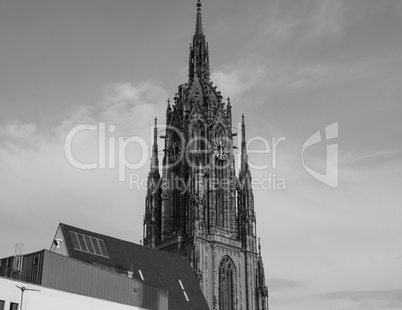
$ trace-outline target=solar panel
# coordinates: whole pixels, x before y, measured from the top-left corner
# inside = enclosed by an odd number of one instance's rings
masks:
[[[69,232],[70,234],[74,249],[81,250],[78,240],[77,236],[75,232],[71,232],[71,231]]]
[[[93,242],[95,252],[97,255],[101,255],[102,257],[102,253],[99,245],[98,242],[99,239],[92,237],[91,238]]]
[[[85,241],[88,248],[88,251],[93,254],[95,253],[93,245],[90,237],[85,235],[84,234]]]
[[[105,243],[104,240],[93,237],[79,233],[73,232],[74,231],[69,231],[73,245],[74,249],[89,253],[94,254],[108,258],[109,258],[109,254]]]
[[[88,251],[87,247],[85,243],[84,236],[81,234],[79,234],[77,233],[78,240],[81,248],[84,252],[88,252]]]
[[[106,247],[104,240],[100,239],[98,239],[100,247],[102,251],[103,256],[108,257],[109,257],[109,254]]]

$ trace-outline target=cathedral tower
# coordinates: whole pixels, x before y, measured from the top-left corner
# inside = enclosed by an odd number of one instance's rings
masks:
[[[268,294],[260,248],[256,236],[256,220],[250,170],[248,163],[244,115],[242,119],[241,136],[241,157],[240,170],[237,177],[235,169],[233,137],[237,134],[232,131],[232,116],[230,99],[225,100],[210,79],[210,69],[208,45],[203,32],[200,0],[197,1],[196,29],[190,49],[189,59],[188,82],[180,86],[172,104],[168,100],[166,114],[166,132],[163,138],[165,143],[163,160],[161,171],[159,170],[157,136],[157,125],[155,119],[154,138],[145,207],[144,226],[144,245],[149,247],[182,255],[188,257],[211,310],[268,310]]]

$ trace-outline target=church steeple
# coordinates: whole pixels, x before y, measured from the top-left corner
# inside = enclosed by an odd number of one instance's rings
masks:
[[[201,6],[201,2],[202,1],[198,0],[197,5],[197,15],[196,26],[196,30],[195,34],[198,35],[203,34],[202,21]]]
[[[147,186],[146,205],[144,219],[144,245],[153,248],[155,248],[156,243],[160,240],[159,234],[160,236],[160,212],[159,207],[161,198],[160,197],[161,190],[160,187],[160,181],[158,153],[157,135],[158,131],[157,126],[157,118],[155,118],[153,137],[152,156],[151,155],[150,171],[148,175],[147,182]]]
[[[243,248],[248,251],[257,252],[256,240],[255,225],[254,198],[252,188],[252,176],[249,168],[246,139],[245,134],[245,128],[244,115],[242,115],[241,139],[241,162],[239,174],[239,193],[238,197],[239,217],[239,230]]]
[[[245,128],[244,113],[242,116],[241,135],[241,170],[244,174],[245,173],[249,170],[248,159],[247,148],[245,134]]]
[[[158,171],[159,162],[158,157],[158,153],[157,134],[157,118],[155,118],[154,129],[153,144],[152,148],[151,167],[151,171]]]
[[[195,33],[193,37],[193,42],[190,46],[189,65],[189,85],[197,76],[200,80],[204,79],[209,83],[210,75],[209,56],[208,45],[205,40],[205,36],[203,33],[202,21],[201,6],[201,1],[197,0],[197,9],[196,28]]]
[[[158,168],[157,128],[155,123],[151,162],[151,171],[148,177],[148,187],[145,206],[144,231],[144,245],[153,248],[186,256],[190,262],[207,299],[210,309],[229,310],[237,309],[250,310],[267,310],[267,292],[260,248],[256,239],[256,221],[251,173],[248,160],[245,122],[243,115],[241,129],[241,161],[239,174],[236,178],[235,154],[233,137],[238,133],[233,133],[232,120],[232,105],[229,97],[225,102],[221,93],[210,79],[210,69],[208,45],[204,36],[201,9],[201,0],[196,0],[196,23],[192,41],[190,45],[188,82],[180,85],[172,103],[168,100],[166,112],[166,126],[162,137],[164,140],[163,159],[160,176]]]

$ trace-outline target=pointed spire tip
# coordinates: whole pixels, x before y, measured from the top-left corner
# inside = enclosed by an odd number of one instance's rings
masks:
[[[199,0],[197,2],[197,13],[196,30],[196,34],[203,34],[202,24],[201,7],[201,1]]]

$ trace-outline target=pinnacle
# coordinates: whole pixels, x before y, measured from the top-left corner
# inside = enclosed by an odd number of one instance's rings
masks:
[[[196,35],[199,34],[203,34],[202,23],[201,6],[201,2],[202,1],[198,0],[197,5],[197,13],[196,30]]]

